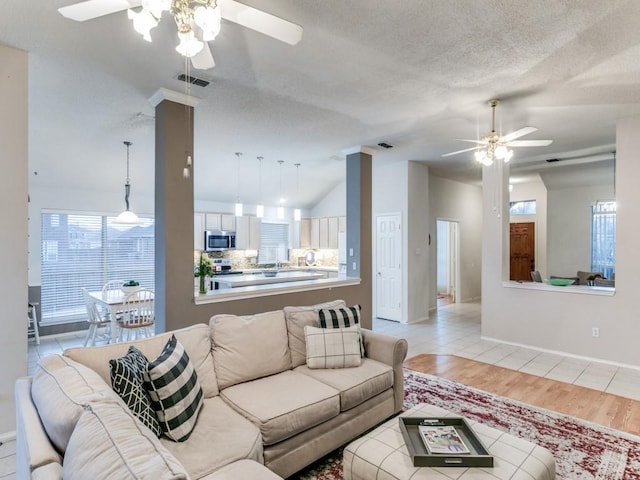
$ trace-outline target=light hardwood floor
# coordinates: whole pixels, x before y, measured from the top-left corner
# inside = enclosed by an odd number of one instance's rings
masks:
[[[407,368],[441,377],[489,392],[603,425],[634,434],[640,434],[640,401],[634,400],[592,389],[533,375],[451,355],[420,354],[409,359],[404,363]]]

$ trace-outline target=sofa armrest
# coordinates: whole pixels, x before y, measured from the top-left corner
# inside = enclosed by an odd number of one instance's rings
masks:
[[[17,380],[15,386],[16,422],[16,469],[18,478],[25,479],[35,477],[35,471],[50,464],[62,465],[62,459],[51,443],[45,431],[31,396],[31,387],[32,381],[31,377],[22,377]],[[52,475],[41,475],[36,478],[62,478],[62,469],[52,465],[43,469],[38,473],[48,472]]]
[[[364,343],[366,357],[387,364],[393,368],[394,376],[394,390],[395,412],[402,412],[404,396],[404,378],[403,363],[407,355],[408,345],[406,339],[394,337],[389,335],[382,334],[363,328],[361,330]]]

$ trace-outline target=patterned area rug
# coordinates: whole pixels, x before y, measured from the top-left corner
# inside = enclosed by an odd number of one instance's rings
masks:
[[[405,369],[405,395],[404,408],[407,409],[419,403],[429,403],[533,442],[550,450],[556,459],[557,479],[576,480],[640,480],[640,437],[622,432],[495,395],[441,378]],[[342,480],[341,450],[337,450],[294,478],[308,480]]]

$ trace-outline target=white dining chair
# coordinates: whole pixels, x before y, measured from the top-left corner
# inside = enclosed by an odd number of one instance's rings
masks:
[[[128,295],[123,302],[123,312],[122,317],[118,321],[120,328],[120,341],[122,341],[124,336],[124,331],[127,331],[127,341],[131,340],[131,337],[138,338],[138,334],[143,334],[148,337],[153,335],[152,328],[155,321],[154,298],[154,291],[152,290],[143,288]]]
[[[82,288],[83,296],[87,312],[87,320],[89,324],[89,328],[83,346],[87,346],[90,341],[91,346],[95,345],[96,338],[97,336],[102,337],[109,341],[111,336],[110,334],[111,322],[109,318],[103,314],[89,294],[87,288]],[[98,329],[105,326],[105,332],[99,335],[98,334]]]
[[[103,296],[107,296],[110,292],[114,292],[121,293],[121,288],[125,282],[126,281],[118,279],[114,279],[116,280],[111,280],[107,282],[103,285],[102,290]]]

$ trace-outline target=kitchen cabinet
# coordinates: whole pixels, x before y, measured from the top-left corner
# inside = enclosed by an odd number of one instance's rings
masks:
[[[194,250],[204,250],[204,242],[205,220],[205,214],[201,213],[195,213],[193,225],[194,225]]]
[[[299,229],[299,248],[303,249],[307,249],[311,248],[310,238],[311,236],[310,227],[311,229],[311,219],[307,218],[303,218],[300,222]]]
[[[320,249],[320,218],[310,218],[310,240],[309,244],[311,249]]]
[[[217,213],[205,213],[205,224],[206,230],[211,230],[232,231],[232,232],[236,230],[236,219],[235,215],[231,214]]]
[[[328,249],[337,249],[338,247],[339,218],[337,217],[328,217]]]
[[[236,239],[236,249],[241,250],[259,250],[261,241],[261,219],[254,216],[243,216],[241,217],[235,217]]]
[[[347,227],[347,225],[346,216],[340,216],[339,219],[339,227],[338,232],[341,233],[346,233]]]
[[[319,218],[319,249],[329,249],[329,218],[325,217]]]

